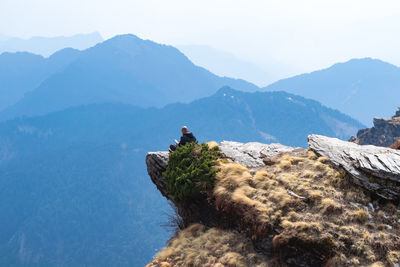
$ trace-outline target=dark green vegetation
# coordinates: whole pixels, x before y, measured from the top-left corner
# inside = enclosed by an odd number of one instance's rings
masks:
[[[142,266],[152,258],[156,249],[163,247],[169,234],[159,226],[168,219],[161,215],[169,210],[168,205],[146,174],[145,155],[148,151],[166,150],[173,139],[179,137],[179,128],[187,124],[201,142],[212,140],[258,141],[265,142],[275,141],[290,145],[305,146],[306,134],[315,133],[346,137],[345,130],[361,127],[358,122],[336,111],[324,107],[316,102],[282,92],[268,93],[245,93],[224,87],[214,95],[188,104],[173,104],[161,109],[152,108],[144,109],[122,104],[96,104],[77,107],[37,117],[16,119],[0,124],[0,211],[4,219],[0,223],[0,260],[7,263],[27,263],[43,265],[130,266]],[[330,122],[337,122],[338,127],[331,128]]]
[[[218,155],[218,147],[213,147],[211,150],[206,143],[200,145],[196,143],[189,143],[183,146],[179,146],[176,151],[170,154],[167,170],[163,175],[167,184],[167,189],[177,202],[187,198],[196,197],[203,192],[213,188],[215,180],[215,176],[218,170],[215,166]]]
[[[24,115],[30,116],[46,114],[50,112],[57,111],[70,107],[88,104],[109,102],[114,103],[125,103],[143,107],[160,106],[181,101],[185,102],[210,95],[226,84],[247,91],[252,91],[260,89],[252,84],[242,80],[238,80],[217,76],[206,70],[193,64],[190,60],[174,47],[155,43],[151,41],[141,39],[133,35],[120,35],[83,51],[73,50],[76,55],[62,68],[55,69],[52,75],[42,75],[30,69],[26,71],[20,70],[19,77],[32,76],[32,81],[24,92],[31,91],[23,97],[19,94],[18,102],[13,101],[8,104],[15,104],[0,112],[0,121]],[[19,81],[13,80],[12,87],[0,89],[0,99],[9,94]],[[20,55],[17,62],[25,65],[25,60],[29,62],[29,58],[34,56],[29,54]],[[0,57],[0,66],[11,66],[16,63],[10,59],[4,63]],[[61,56],[67,52],[61,51]],[[32,68],[36,67],[35,63]]]
[[[331,67],[326,69],[281,80],[266,87],[264,89],[269,90],[284,91],[295,94],[314,99],[329,107],[335,108],[349,115],[367,125],[370,125],[373,117],[391,117],[393,112],[399,106],[400,92],[400,68],[385,62],[375,59],[366,58],[362,59],[354,59],[344,63],[335,64]]]

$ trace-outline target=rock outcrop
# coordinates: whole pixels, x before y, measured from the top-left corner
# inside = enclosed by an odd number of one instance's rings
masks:
[[[146,157],[147,171],[152,181],[164,197],[174,203],[178,213],[183,220],[184,225],[188,225],[195,222],[200,222],[206,225],[214,225],[219,220],[224,220],[218,216],[221,215],[211,206],[207,204],[208,200],[205,198],[192,199],[186,202],[176,202],[171,195],[169,195],[166,187],[166,183],[163,177],[163,172],[165,172],[168,164],[169,153],[164,151],[160,151],[158,152],[149,152]],[[255,142],[243,143],[228,141],[222,141],[219,145],[220,150],[223,157],[232,162],[236,162],[250,169],[256,169],[265,166],[264,160],[267,158],[272,158],[284,153],[295,152],[304,149],[290,147],[279,144],[264,144]]]
[[[310,148],[320,155],[328,158],[333,164],[346,170],[353,178],[355,183],[362,186],[367,189],[386,199],[396,199],[400,197],[400,151],[392,149],[369,145],[362,146],[351,142],[347,142],[334,138],[317,135],[310,135],[308,139]],[[282,153],[296,153],[303,149],[290,147],[279,144],[264,144],[255,142],[247,143],[243,143],[228,141],[224,141],[219,144],[222,154],[229,160],[240,164],[251,169],[256,169],[265,166],[265,159],[271,159]],[[153,182],[164,197],[172,201],[172,197],[168,194],[162,173],[166,170],[168,164],[169,152],[158,151],[148,153],[146,158],[147,170]]]
[[[310,135],[308,139],[310,148],[320,155],[326,157],[335,165],[344,168],[353,178],[356,183],[386,199],[396,199],[400,197],[400,151],[392,149],[368,145],[363,146],[333,138],[317,135]]]
[[[388,147],[392,145],[396,142],[396,138],[400,138],[400,108],[393,117],[389,119],[379,118],[375,118],[373,122],[374,126],[370,128],[360,130],[357,134],[357,138],[351,140],[361,145],[372,145]]]
[[[222,141],[219,145],[222,154],[229,160],[240,164],[249,168],[258,168],[265,165],[264,160],[266,158],[272,158],[282,153],[295,152],[303,149],[299,148],[295,148],[275,143],[273,144],[264,144],[256,142],[243,143],[228,141]],[[147,170],[151,179],[163,196],[172,201],[172,197],[168,193],[166,189],[166,184],[161,174],[166,170],[168,163],[169,153],[165,151],[160,151],[158,152],[149,152],[146,157]]]
[[[168,244],[147,266],[151,267],[166,266],[369,266],[395,266],[400,263],[400,210],[391,199],[398,199],[400,192],[398,185],[400,178],[400,151],[374,146],[361,146],[353,143],[316,135],[310,135],[309,140],[310,149],[291,148],[276,144],[224,142],[218,145],[222,152],[217,164],[219,169],[212,190],[206,192],[196,199],[189,198],[176,202],[167,192],[163,174],[167,167],[169,154],[165,152],[152,152],[147,155],[146,160],[149,174],[152,180],[163,195],[174,203],[183,222],[179,221],[180,230]],[[377,199],[376,194],[382,197]]]

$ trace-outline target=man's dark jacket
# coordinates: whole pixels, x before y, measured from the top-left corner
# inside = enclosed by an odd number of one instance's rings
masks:
[[[192,132],[187,132],[185,133],[181,136],[180,141],[178,145],[181,146],[181,145],[185,145],[186,143],[195,142],[197,141],[195,137]]]

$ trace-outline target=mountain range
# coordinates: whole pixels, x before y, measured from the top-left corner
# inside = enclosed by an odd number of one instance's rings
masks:
[[[186,102],[215,93],[220,87],[227,85],[247,91],[256,91],[258,87],[246,81],[217,76],[202,68],[195,65],[176,48],[141,39],[133,35],[121,35],[106,41],[86,50],[74,53],[78,56],[61,69],[46,78],[33,90],[28,91],[19,101],[3,110],[0,114],[0,121],[20,116],[29,116],[40,115],[78,105],[108,102],[125,103],[143,107],[158,106],[176,102]],[[58,53],[60,58],[64,58],[65,53],[71,53],[71,50],[63,50]],[[32,75],[29,70],[25,73],[19,74],[20,79],[25,75]],[[7,95],[11,89],[5,88],[2,94]],[[0,61],[0,65],[9,65]]]
[[[4,36],[2,39],[0,35],[0,54],[4,52],[28,52],[48,57],[57,51],[67,48],[82,49],[86,49],[95,45],[103,40],[102,36],[98,32],[87,34],[78,34],[71,36],[47,37],[32,37],[28,39],[24,39],[15,37],[8,37]]]
[[[272,142],[279,142],[296,146],[305,146],[306,135],[316,133],[345,138],[362,126],[358,122],[339,112],[322,106],[317,102],[283,92],[265,92],[247,93],[224,87],[212,96],[200,99],[187,104],[171,104],[161,108],[140,108],[125,104],[94,104],[75,107],[41,116],[15,119],[0,124],[0,211],[7,220],[0,221],[0,260],[7,265],[26,265],[41,266],[45,265],[92,266],[142,266],[150,260],[155,250],[162,247],[168,238],[168,232],[159,226],[168,220],[164,213],[172,213],[170,208],[147,177],[143,158],[149,150],[165,150],[174,138],[178,138],[180,126],[187,124],[201,142],[221,139]]]
[[[217,76],[205,69],[195,65],[184,55],[174,47],[158,44],[148,40],[143,40],[133,35],[120,35],[83,51],[64,49],[47,58],[25,53],[5,53],[0,56],[0,99],[0,121],[22,116],[31,116],[40,115],[74,106],[86,104],[110,102],[130,104],[143,107],[160,106],[176,102],[187,102],[213,94],[221,87],[226,85],[246,91],[284,91],[316,100],[329,107],[340,110],[367,125],[371,125],[371,117],[388,117],[397,108],[400,91],[400,68],[380,60],[368,58],[351,60],[347,62],[336,64],[326,69],[296,76],[278,81],[264,88],[260,88],[243,80]],[[192,48],[188,54],[193,54]]]
[[[78,57],[80,51],[68,48],[58,51],[48,58],[26,52],[8,53],[4,53],[0,55],[0,110],[2,110],[9,106],[14,104],[23,98],[24,94],[33,90],[37,87],[39,87],[42,82],[52,75],[62,70]]]
[[[133,35],[121,35],[105,41],[85,50],[63,49],[48,58],[24,52],[0,54],[0,192],[0,211],[7,220],[1,220],[0,226],[0,261],[8,266],[30,265],[35,266],[142,266],[150,260],[156,250],[163,246],[169,235],[160,225],[169,220],[162,214],[172,212],[168,204],[158,193],[147,177],[144,157],[147,151],[165,150],[180,134],[179,130],[182,125],[188,125],[200,142],[230,140],[245,142],[256,141],[265,143],[278,142],[286,145],[305,147],[308,134],[316,134],[347,139],[365,126],[353,118],[327,106],[333,106],[340,98],[322,99],[330,104],[323,105],[317,101],[284,91],[327,88],[326,94],[345,94],[353,81],[350,74],[372,80],[367,74],[374,75],[376,84],[390,89],[396,85],[396,71],[392,73],[392,80],[388,80],[385,71],[371,66],[388,63],[368,59],[351,61],[325,70],[280,81],[262,89],[246,81],[218,76],[194,64],[176,48],[141,39]],[[369,84],[363,92],[373,92],[374,99],[363,98],[372,112],[381,106],[380,102],[374,106],[376,99],[386,100],[390,95],[375,96],[378,87]]]
[[[400,68],[396,66],[377,59],[368,58],[354,59],[344,63],[338,63],[326,69],[281,80],[262,89],[270,91],[284,91],[314,99],[329,107],[339,110],[349,115],[367,125],[371,125],[372,118],[377,117],[390,117],[400,104]]]

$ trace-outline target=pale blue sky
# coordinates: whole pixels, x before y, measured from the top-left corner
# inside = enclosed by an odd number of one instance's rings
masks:
[[[291,67],[300,73],[326,67],[334,63],[356,57],[375,57],[400,65],[400,1],[396,0],[345,0],[295,0],[291,1],[279,0],[275,1],[257,0],[203,0],[199,1],[183,0],[147,0],[141,1],[121,0],[0,0],[0,35],[16,36],[21,37],[70,35],[98,31],[106,38],[121,33],[132,33],[144,38],[167,44],[178,45],[190,44],[207,45],[230,52],[242,58],[262,65],[268,62],[280,62]]]

